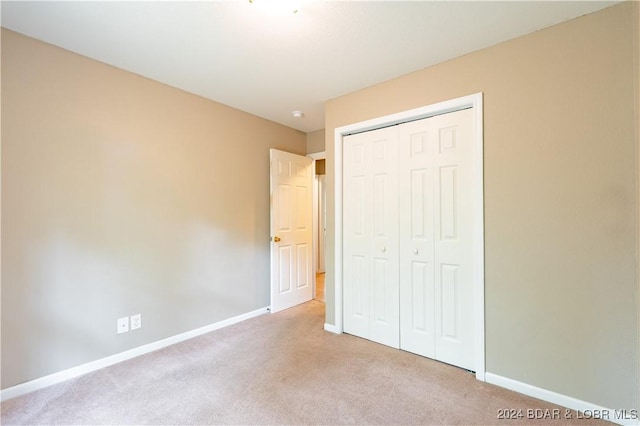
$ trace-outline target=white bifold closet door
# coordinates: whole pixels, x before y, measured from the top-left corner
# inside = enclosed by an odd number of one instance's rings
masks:
[[[399,347],[398,216],[397,189],[397,154],[397,128],[391,127],[349,136],[344,145],[344,217],[343,272],[344,280],[350,284],[344,287],[344,328],[345,332],[397,348]]]
[[[472,194],[471,170],[472,166],[472,143],[473,111],[468,109],[404,124],[399,127],[400,164],[399,169],[400,242],[401,348],[425,356],[474,371],[473,295]]]
[[[473,111],[468,109],[351,136],[344,137],[344,236],[344,328],[346,332],[419,354],[474,371],[473,295],[472,194],[471,171],[472,167]],[[375,338],[373,330],[382,319],[387,326],[386,335],[391,343]]]

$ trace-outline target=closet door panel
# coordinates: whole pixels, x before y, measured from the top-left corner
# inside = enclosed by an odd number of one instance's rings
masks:
[[[373,318],[370,339],[399,349],[399,289],[398,276],[399,272],[398,249],[398,203],[397,194],[398,190],[397,137],[397,127],[391,127],[371,132],[373,158],[372,165],[373,198],[370,213],[374,217],[373,242],[374,285],[372,297],[372,306]]]
[[[433,358],[435,354],[434,268],[434,210],[433,189],[434,185],[433,174],[434,136],[428,127],[428,120],[422,120],[401,125],[399,131],[399,158],[400,248],[400,314],[401,348],[425,356]]]
[[[398,225],[397,180],[397,127],[392,127],[344,137],[344,224],[344,295],[345,331],[393,347],[399,347]]]
[[[471,174],[472,167],[471,146],[473,126],[473,113],[470,109],[455,112],[431,118],[431,125],[436,136],[434,163],[435,189],[434,193],[435,263],[435,358],[439,360],[465,368],[474,369],[473,357],[475,344],[473,330],[473,269],[471,199],[472,195]]]
[[[344,284],[344,331],[365,338],[370,339],[370,310],[371,252],[370,241],[371,217],[368,213],[369,208],[367,204],[371,196],[370,192],[368,164],[370,164],[371,153],[367,151],[367,144],[365,139],[353,137],[344,138],[344,189],[343,242],[344,260],[343,264]]]

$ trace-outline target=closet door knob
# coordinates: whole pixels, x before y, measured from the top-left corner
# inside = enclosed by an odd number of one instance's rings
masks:
[[[386,252],[386,248],[384,245],[381,250],[382,252]]]
[[[420,251],[416,248],[415,250],[414,248],[414,254],[416,254],[416,256],[419,252]]]

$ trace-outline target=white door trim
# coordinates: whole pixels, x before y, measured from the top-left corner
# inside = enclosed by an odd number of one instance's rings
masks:
[[[342,191],[343,187],[343,136],[366,131],[472,107],[475,112],[475,146],[473,162],[474,199],[473,203],[477,206],[473,220],[475,234],[474,258],[475,266],[474,287],[474,296],[476,335],[475,373],[478,380],[485,381],[485,323],[484,300],[484,268],[483,165],[483,93],[478,93],[462,97],[422,107],[336,128],[334,134],[334,151],[335,173],[334,180],[335,202],[335,254],[334,263],[335,267],[334,286],[335,325],[324,328],[337,333],[343,333],[343,195]]]
[[[311,153],[306,155],[306,156],[315,160],[326,159],[326,152],[324,151],[320,151],[322,152]]]

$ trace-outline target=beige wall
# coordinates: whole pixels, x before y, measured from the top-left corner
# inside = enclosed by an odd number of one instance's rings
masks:
[[[2,389],[29,380],[235,316],[269,305],[269,148],[274,147],[304,155],[306,138],[302,133],[2,29]],[[117,336],[115,332],[116,318],[142,312],[143,329]]]
[[[635,46],[635,60],[634,69],[636,70],[635,87],[635,105],[636,151],[636,168],[637,196],[636,200],[637,218],[637,230],[638,234],[636,255],[638,256],[637,263],[637,278],[638,282],[637,301],[638,305],[637,310],[637,316],[638,330],[640,330],[640,2],[635,1],[633,5],[635,8],[634,36]],[[638,364],[638,385],[640,388],[640,355],[637,360]],[[640,389],[637,394],[637,408],[640,413]],[[638,353],[640,353],[640,337],[638,340]]]
[[[326,108],[326,141],[328,174],[327,323],[334,324],[334,172],[334,128],[478,92],[484,92],[486,371],[612,409],[637,408],[639,344],[637,254],[638,195],[634,111],[634,84],[640,74],[633,60],[634,20],[631,2],[613,7],[329,101]]]
[[[321,152],[325,151],[325,133],[324,129],[313,132],[306,134],[306,144],[307,154]]]

